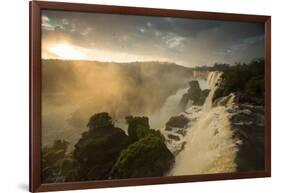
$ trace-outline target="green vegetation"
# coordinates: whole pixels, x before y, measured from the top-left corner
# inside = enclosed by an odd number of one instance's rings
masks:
[[[54,143],[52,147],[44,147],[42,151],[43,158],[42,161],[42,168],[43,172],[42,179],[44,183],[92,180],[104,180],[112,178],[147,177],[148,176],[161,176],[169,170],[174,160],[172,153],[166,147],[164,138],[159,131],[155,131],[149,127],[149,121],[147,117],[136,117],[130,116],[125,118],[127,119],[129,136],[127,136],[123,130],[114,126],[111,118],[108,113],[102,112],[91,116],[87,125],[89,130],[83,133],[80,139],[75,145],[74,151],[70,153],[66,153],[68,142],[59,140]]]
[[[165,144],[165,139],[160,132],[149,128],[148,117],[134,117],[130,116],[126,118],[128,125],[128,131],[130,138],[136,142],[130,145],[129,147],[122,151],[111,172],[111,178],[125,178],[146,177],[161,176],[170,169],[171,166],[174,161],[174,158],[172,154],[168,149]]]
[[[257,59],[247,64],[238,64],[234,66],[228,67],[224,72],[222,76],[222,80],[220,84],[213,97],[213,101],[220,97],[226,96],[232,93],[236,93],[236,97],[239,102],[245,102],[257,104],[262,105],[264,102],[264,59]]]
[[[120,152],[129,145],[130,141],[129,137],[125,133],[124,131],[118,128],[114,127],[112,123],[111,118],[107,113],[99,113],[92,116],[89,121],[88,126],[90,128],[88,132],[85,132],[75,146],[75,149],[73,155],[74,159],[78,162],[79,168],[79,180],[95,180],[106,179],[109,177],[108,174],[115,162]]]
[[[74,181],[78,179],[79,179],[79,166],[78,162],[74,159],[72,157],[74,156],[71,154],[68,155],[67,154],[62,163],[61,170],[61,174],[63,177],[63,182]]]
[[[41,153],[42,153],[42,174],[43,182],[53,182],[54,180],[58,181],[62,180],[61,171],[62,164],[64,159],[66,155],[67,145],[68,147],[68,142],[61,140],[56,140],[51,147],[44,147]]]
[[[90,131],[94,131],[95,129],[104,128],[112,128],[113,126],[112,119],[109,115],[108,113],[104,112],[96,114],[94,116],[90,117],[89,121],[87,125],[90,129]]]
[[[112,170],[111,174],[112,178],[127,178],[144,177],[163,176],[169,169],[174,160],[172,153],[168,150],[162,138],[159,135],[149,134],[131,145],[126,149],[122,151],[119,157]]]
[[[228,69],[230,65],[229,64],[221,63],[216,63],[212,66],[199,66],[194,68],[194,70],[199,71],[224,71]]]
[[[164,139],[165,138],[161,135],[160,131],[155,131],[157,130],[150,129],[149,123],[149,119],[146,117],[137,117],[129,116],[125,118],[128,125],[128,133],[131,140],[136,141],[150,134],[156,135]]]
[[[150,129],[148,128],[150,128],[149,124],[148,119],[147,117],[135,117],[129,116],[125,118],[128,125],[128,133],[130,137],[133,141],[136,141],[148,134]]]

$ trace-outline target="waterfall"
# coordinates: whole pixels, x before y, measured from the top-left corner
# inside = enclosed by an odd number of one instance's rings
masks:
[[[180,108],[179,103],[182,97],[186,92],[189,88],[190,87],[186,87],[184,88],[180,88],[176,93],[172,95],[167,98],[164,104],[160,109],[153,113],[148,115],[148,116],[150,120],[150,126],[155,129],[159,129],[163,131],[166,123],[170,118],[171,117],[179,114],[182,109]],[[205,83],[207,81],[199,80],[198,81],[202,89],[206,89],[206,87],[207,87]],[[187,105],[187,108],[191,106],[192,105],[192,101],[189,101]]]
[[[208,76],[207,83],[209,86],[210,92],[208,96],[205,101],[204,105],[203,106],[203,110],[207,111],[211,109],[212,105],[212,99],[214,94],[216,90],[216,85],[218,82],[222,74],[221,72],[210,72]]]
[[[232,131],[227,110],[233,104],[230,100],[226,106],[217,106],[213,107],[212,103],[212,99],[216,89],[216,85],[221,77],[221,72],[210,72],[207,81],[209,86],[210,92],[201,110],[195,112],[193,107],[186,109],[186,117],[190,116],[191,123],[187,130],[187,134],[183,139],[185,142],[185,148],[177,155],[174,167],[168,175],[188,175],[193,174],[216,173],[234,172],[236,169],[235,159],[237,151],[237,147],[234,140],[232,138],[233,131]]]
[[[182,95],[186,92],[188,88],[181,88],[173,95],[169,96],[162,107],[157,111],[150,115],[149,114],[150,122],[150,126],[155,129],[158,129],[163,130],[165,126],[165,124],[169,119],[172,116],[176,115],[181,112],[180,111],[179,101],[181,100]]]

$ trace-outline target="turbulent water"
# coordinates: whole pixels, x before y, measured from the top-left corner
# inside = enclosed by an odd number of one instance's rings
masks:
[[[186,93],[189,88],[190,87],[185,87],[187,88],[182,88],[177,91],[174,95],[169,96],[162,107],[158,110],[152,114],[148,115],[151,128],[163,130],[165,126],[165,124],[170,118],[171,117],[179,114],[180,112],[181,114],[181,109],[179,105],[179,103],[184,93]],[[207,87],[206,81],[202,79],[199,79],[198,81],[200,85],[201,89],[206,89]]]
[[[187,117],[190,121],[187,128],[186,127],[187,132],[185,136],[177,135],[182,138],[178,141],[173,141],[167,144],[172,152],[177,152],[175,151],[184,148],[176,157],[176,161],[173,168],[168,175],[184,175],[193,174],[216,173],[234,172],[236,169],[236,165],[234,161],[238,150],[234,140],[232,138],[233,133],[229,119],[229,114],[227,109],[232,107],[232,97],[225,106],[217,106],[213,107],[212,100],[216,87],[216,83],[220,80],[221,72],[210,72],[207,81],[210,92],[203,106],[187,106],[185,112],[180,113]]]

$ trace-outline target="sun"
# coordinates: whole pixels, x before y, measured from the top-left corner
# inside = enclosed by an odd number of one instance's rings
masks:
[[[50,52],[57,56],[58,59],[82,59],[86,56],[85,55],[79,48],[67,43],[58,43],[60,44],[55,44],[55,45],[50,47]]]

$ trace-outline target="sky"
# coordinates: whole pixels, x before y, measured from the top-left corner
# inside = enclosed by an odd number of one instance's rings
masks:
[[[165,17],[135,16],[122,15],[78,12],[42,10],[42,59],[52,58],[61,59],[94,60],[109,62],[157,61],[163,61],[176,63],[188,67],[201,66],[205,65],[209,66],[215,63],[224,63],[233,64],[237,62],[248,62],[256,58],[264,57],[264,27],[263,23],[253,23],[189,19]]]

